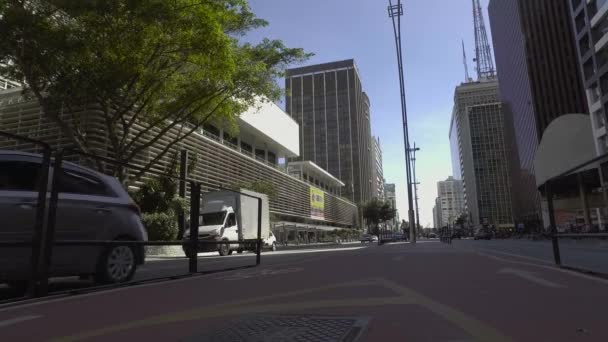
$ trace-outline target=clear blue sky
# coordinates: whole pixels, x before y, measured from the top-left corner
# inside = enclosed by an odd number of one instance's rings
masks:
[[[249,0],[254,11],[259,17],[269,21],[269,26],[251,33],[246,39],[256,41],[263,37],[283,40],[289,47],[301,47],[316,54],[306,65],[354,58],[361,73],[363,87],[371,99],[372,133],[380,137],[383,151],[384,174],[387,183],[397,183],[397,204],[401,218],[407,218],[407,202],[403,139],[401,121],[396,55],[391,21],[387,14],[388,0]],[[432,224],[432,210],[436,193],[436,183],[452,174],[448,133],[453,101],[454,87],[464,80],[461,40],[465,43],[471,76],[475,78],[473,65],[474,39],[471,0],[405,0],[402,22],[406,91],[411,143],[416,142],[421,148],[417,161],[417,175],[420,182],[419,191],[420,220],[422,225]],[[490,30],[487,15],[487,0],[481,0],[489,36]]]

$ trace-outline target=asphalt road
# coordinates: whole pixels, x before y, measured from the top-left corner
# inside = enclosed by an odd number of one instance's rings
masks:
[[[405,243],[334,250],[263,255],[263,266],[49,300],[0,309],[0,336],[7,341],[35,341],[39,340],[72,341],[82,340],[99,341],[144,340],[149,341],[341,341],[482,341],[608,341],[605,313],[608,302],[608,281],[556,268],[542,261],[477,250],[485,241],[466,242],[447,245],[434,240],[412,245]],[[249,255],[224,259],[227,264],[254,260]]]
[[[456,246],[463,248],[469,248],[481,252],[491,252],[506,256],[519,256],[531,261],[544,262],[554,265],[554,259],[552,245],[550,240],[534,241],[525,239],[477,241],[466,239],[461,240],[453,240],[452,243]],[[608,240],[584,240],[560,239],[559,244],[562,263],[563,265],[601,273],[608,274]]]

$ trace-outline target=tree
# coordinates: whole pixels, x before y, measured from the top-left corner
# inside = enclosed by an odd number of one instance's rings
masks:
[[[376,228],[380,220],[380,209],[382,204],[377,198],[373,198],[363,205],[363,217],[366,221],[368,227],[368,232],[370,232],[370,228]]]
[[[144,170],[159,162],[173,147],[201,128],[208,121],[234,130],[237,115],[262,100],[274,101],[282,92],[274,80],[283,75],[285,65],[306,60],[311,55],[298,48],[288,48],[281,41],[264,39],[259,44],[243,43],[240,38],[248,31],[267,25],[265,21],[256,17],[245,0],[118,0],[96,1],[36,0],[0,1],[0,32],[4,33],[0,45],[0,74],[25,82],[24,92],[38,99],[44,117],[56,124],[77,149],[95,154],[84,122],[73,114],[84,108],[96,108],[96,117],[103,122],[110,155],[120,162],[127,163],[163,138],[170,138],[170,143],[160,146],[159,153],[146,163]],[[122,166],[111,171],[124,182],[129,182]],[[137,181],[146,171],[140,171],[130,181]],[[169,137],[167,132],[178,132]]]
[[[380,222],[386,222],[391,220],[395,217],[396,213],[396,209],[392,208],[392,206],[390,202],[386,201],[380,206],[379,211],[379,218]]]
[[[376,198],[372,198],[372,199],[363,205],[363,216],[367,222],[368,227],[368,231],[370,231],[370,224],[374,234],[377,234],[378,228],[379,223],[383,223],[390,220],[394,218],[396,214],[396,210],[392,208],[390,202],[380,200]]]
[[[237,191],[241,189],[245,189],[267,195],[270,200],[277,200],[277,191],[273,184],[267,181],[257,180],[258,181],[236,183],[230,186],[230,189]]]

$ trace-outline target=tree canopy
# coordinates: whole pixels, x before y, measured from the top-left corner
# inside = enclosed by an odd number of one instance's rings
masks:
[[[383,223],[393,219],[395,216],[397,210],[393,209],[390,202],[381,200],[377,198],[373,198],[363,205],[363,216],[367,222],[368,226],[370,225],[374,227],[377,227],[379,223]]]
[[[25,83],[25,92],[34,96],[40,104],[45,117],[55,123],[78,149],[91,153],[91,142],[80,120],[67,120],[60,114],[91,106],[98,108],[105,127],[110,153],[120,162],[129,162],[141,152],[154,145],[169,131],[181,128],[170,144],[163,144],[158,156],[149,161],[148,167],[157,162],[176,145],[209,121],[234,129],[237,116],[262,98],[271,101],[280,98],[281,90],[275,81],[289,64],[306,60],[311,55],[298,48],[288,48],[281,41],[265,39],[256,44],[242,41],[245,33],[268,24],[253,13],[245,0],[0,0],[0,31],[3,35],[0,45],[0,73]],[[133,133],[135,126],[141,128]]]

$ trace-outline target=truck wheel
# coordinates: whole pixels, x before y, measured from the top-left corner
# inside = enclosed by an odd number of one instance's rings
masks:
[[[242,254],[243,253],[243,249],[238,249],[237,252],[238,254]]]
[[[230,254],[231,254],[230,248],[228,244],[221,244],[218,250],[220,256],[226,256]]]
[[[274,242],[273,241],[272,246],[271,248],[273,252],[277,250],[276,243]]]

